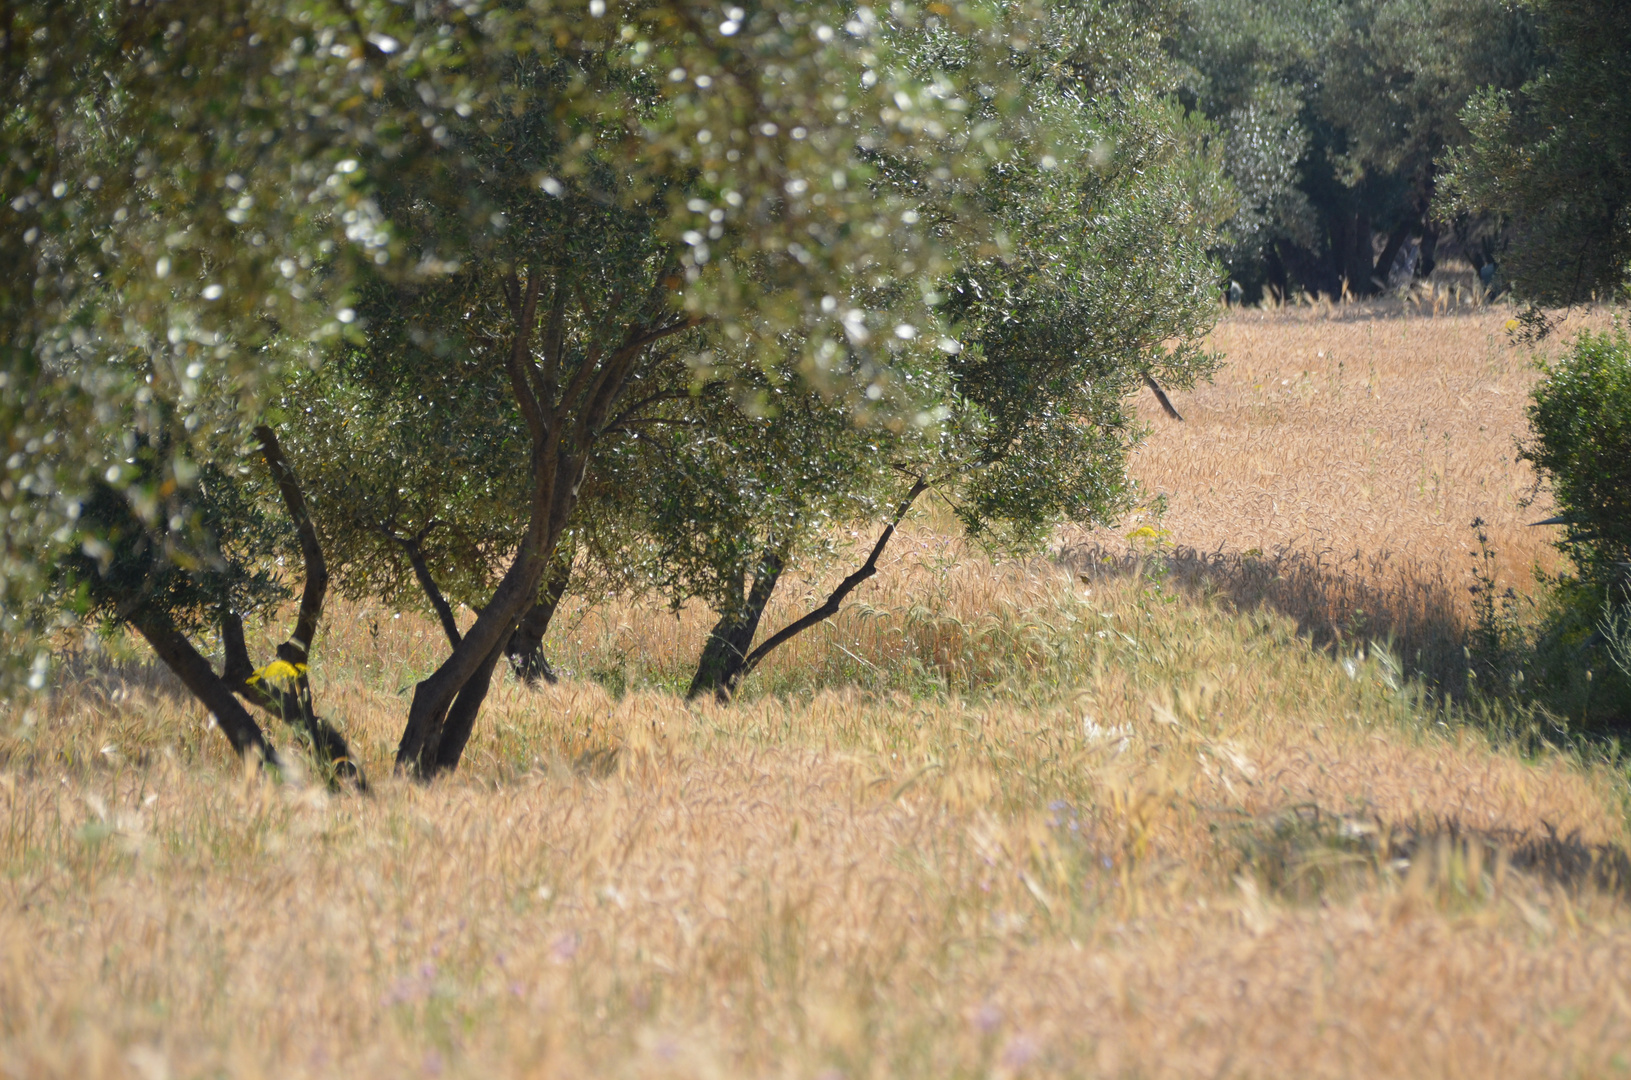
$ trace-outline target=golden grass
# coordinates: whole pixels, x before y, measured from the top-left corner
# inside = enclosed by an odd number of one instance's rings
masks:
[[[1535,574],[1560,570],[1553,528],[1529,525],[1554,513],[1547,493],[1517,454],[1537,360],[1553,357],[1581,328],[1605,328],[1613,313],[1593,308],[1562,314],[1556,334],[1537,348],[1516,344],[1507,331],[1510,307],[1453,306],[1425,293],[1408,303],[1337,306],[1327,304],[1234,312],[1215,331],[1211,344],[1229,358],[1213,383],[1174,398],[1186,422],[1169,421],[1148,394],[1138,404],[1151,433],[1132,470],[1152,494],[1164,495],[1167,512],[1067,539],[1084,559],[1119,550],[1119,534],[1141,525],[1158,529],[1180,577],[1228,593],[1243,604],[1269,602],[1318,639],[1392,637],[1414,668],[1454,685],[1461,651],[1453,642],[1470,613],[1474,569],[1493,574],[1499,587],[1532,593]],[[1494,557],[1486,566],[1471,522],[1480,519]]]
[[[1245,603],[1218,582],[1080,555],[994,565],[928,523],[909,528],[859,609],[788,647],[756,679],[789,692],[690,709],[667,689],[688,674],[707,616],[627,606],[565,613],[550,649],[577,677],[538,693],[501,680],[457,776],[424,789],[387,775],[410,684],[438,658],[434,624],[361,605],[337,609],[318,648],[319,704],[345,725],[377,785],[371,798],[244,774],[193,704],[136,653],[86,658],[49,702],[5,717],[0,758],[0,1076],[311,1076],[949,1077],[1614,1076],[1631,1066],[1631,910],[1625,902],[1628,787],[1616,768],[1549,752],[1527,759],[1430,707],[1386,651],[1312,647],[1293,616]],[[1476,465],[1452,456],[1441,496],[1409,495],[1411,460],[1380,454],[1373,483],[1419,513],[1464,514]],[[1194,428],[1246,429],[1254,400],[1229,376],[1187,402]],[[1409,324],[1444,341],[1452,388],[1481,363],[1485,323]],[[1274,325],[1226,324],[1267,356],[1315,343],[1315,322],[1293,313]],[[1408,515],[1366,516],[1355,497],[1327,516],[1359,544],[1412,536]],[[1264,472],[1254,436],[1220,439],[1212,485]],[[1166,528],[1196,544],[1205,506],[1181,502],[1176,483]],[[1231,543],[1289,544],[1270,511]],[[1145,462],[1181,460],[1160,431]],[[1308,446],[1310,476],[1343,456]],[[1419,537],[1407,550],[1424,561],[1437,549]],[[1314,476],[1292,491],[1340,491]],[[1512,411],[1488,439],[1511,440]],[[631,689],[610,695],[588,675]]]

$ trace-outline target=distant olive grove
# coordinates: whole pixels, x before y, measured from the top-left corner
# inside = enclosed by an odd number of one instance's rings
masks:
[[[1626,280],[1631,244],[1631,98],[1626,88],[1625,58],[1631,46],[1631,10],[1613,0],[1185,0],[1167,47],[1183,70],[1180,98],[1213,120],[1226,147],[1225,168],[1241,200],[1219,254],[1249,299],[1263,291],[1367,296],[1432,273],[1443,242],[1487,272],[1492,288],[1513,287],[1523,298],[1563,304],[1609,295]]]

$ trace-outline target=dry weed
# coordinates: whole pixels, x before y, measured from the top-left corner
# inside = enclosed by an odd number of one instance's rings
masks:
[[[630,605],[566,613],[551,650],[577,677],[537,693],[502,680],[457,776],[425,788],[388,777],[409,686],[439,658],[435,625],[362,605],[337,609],[316,656],[321,707],[342,722],[377,783],[370,798],[244,773],[193,703],[137,653],[88,656],[48,703],[0,720],[0,1074],[23,1077],[374,1076],[1183,1077],[1598,1076],[1625,1069],[1631,1030],[1624,776],[1553,752],[1530,758],[1451,726],[1376,648],[1318,649],[1285,614],[1167,571],[1062,558],[995,564],[922,522],[907,531],[860,608],[772,659],[764,692],[731,707],[687,706],[668,689],[687,676],[707,615]],[[1478,503],[1473,475],[1501,455],[1450,457],[1438,489],[1396,474],[1417,465],[1379,449],[1372,487],[1405,507],[1388,517],[1347,497],[1324,518],[1354,543],[1393,543],[1420,560],[1460,558],[1453,521]],[[1254,475],[1271,494],[1268,515],[1238,513],[1243,542],[1291,545],[1277,493],[1342,492],[1330,482],[1269,477],[1254,439],[1221,437],[1214,473],[1200,455],[1174,475],[1217,488]],[[1206,506],[1250,505],[1217,490],[1184,503],[1175,487],[1167,528],[1196,546]],[[1190,402],[1192,429],[1248,423],[1220,383]],[[1252,332],[1262,350],[1317,348],[1316,327],[1291,320]],[[1463,375],[1450,374],[1431,433],[1456,428]],[[1308,469],[1337,468],[1343,457],[1308,440]],[[1519,476],[1489,473],[1491,500],[1515,498]],[[1521,395],[1520,365],[1494,383]],[[1365,587],[1386,590],[1385,571],[1364,568]],[[1484,435],[1510,441],[1515,412]],[[1435,512],[1444,531],[1416,535]]]
[[[1080,562],[1127,558],[1123,533],[1142,526],[1158,533],[1181,579],[1228,594],[1242,604],[1270,603],[1320,640],[1391,638],[1415,669],[1451,686],[1464,674],[1459,638],[1470,611],[1474,569],[1491,571],[1499,589],[1532,594],[1535,576],[1562,569],[1553,529],[1529,525],[1552,514],[1548,494],[1517,454],[1537,359],[1551,355],[1578,330],[1606,325],[1613,312],[1597,308],[1565,314],[1556,335],[1537,349],[1515,343],[1508,331],[1509,307],[1447,306],[1424,294],[1407,303],[1337,306],[1327,304],[1234,312],[1216,330],[1211,343],[1229,358],[1214,382],[1176,399],[1186,422],[1166,419],[1152,399],[1139,402],[1152,433],[1132,471],[1166,507],[1118,528],[1070,536],[1066,546]],[[1481,520],[1494,557],[1485,568],[1473,520]]]

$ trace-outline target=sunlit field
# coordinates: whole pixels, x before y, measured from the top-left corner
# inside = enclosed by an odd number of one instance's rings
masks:
[[[239,765],[197,705],[134,644],[74,645],[51,698],[4,714],[0,753],[0,1074],[21,1077],[1239,1077],[1597,1077],[1631,1072],[1628,779],[1611,752],[1578,752],[1533,719],[1469,714],[1454,697],[1475,569],[1525,593],[1537,568],[1556,569],[1532,473],[1514,457],[1535,355],[1508,340],[1508,310],[1429,301],[1404,308],[1298,308],[1230,314],[1213,337],[1230,361],[1212,385],[1173,395],[1182,425],[1142,401],[1152,434],[1134,464],[1151,502],[1115,530],[1064,533],[1034,558],[999,560],[953,536],[945,510],[925,505],[845,614],[774,653],[731,707],[681,700],[710,615],[656,604],[564,605],[545,644],[564,681],[536,692],[501,679],[456,775],[424,788],[389,774],[412,685],[441,659],[441,631],[423,615],[336,603],[314,653],[318,704],[361,753],[373,792],[333,794],[292,767],[281,783]],[[765,624],[777,627],[819,598],[873,540],[861,531],[789,577]],[[1472,559],[1479,517],[1493,557]],[[1563,332],[1608,316],[1572,315]]]

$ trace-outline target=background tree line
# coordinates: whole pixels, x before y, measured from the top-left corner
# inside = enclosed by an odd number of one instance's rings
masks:
[[[1631,191],[1625,58],[1630,44],[1626,6],[1605,0],[1184,0],[1167,49],[1184,67],[1183,101],[1215,122],[1240,203],[1219,256],[1250,300],[1269,287],[1283,297],[1300,293],[1366,296],[1432,272],[1443,240],[1477,267],[1499,266],[1497,287],[1512,286],[1526,299],[1565,304],[1613,292],[1631,259]]]

